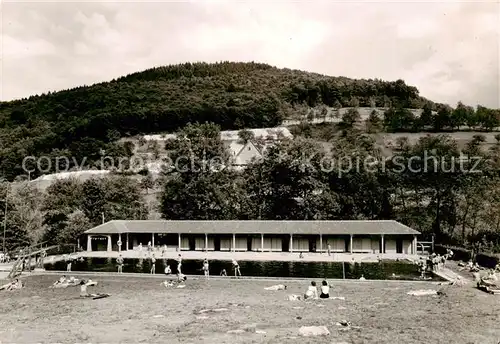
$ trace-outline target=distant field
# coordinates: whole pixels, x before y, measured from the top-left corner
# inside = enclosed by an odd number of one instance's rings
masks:
[[[445,287],[446,296],[440,297],[406,295],[409,290],[437,288],[436,285],[425,283],[381,282],[337,282],[331,295],[345,297],[345,301],[337,300],[302,302],[285,301],[285,294],[302,293],[308,285],[308,281],[288,283],[290,290],[275,292],[262,289],[276,282],[238,280],[189,280],[185,289],[166,289],[160,285],[161,279],[129,277],[96,277],[100,284],[92,290],[113,294],[109,298],[97,300],[79,299],[77,287],[60,290],[47,289],[56,276],[35,276],[27,279],[27,289],[15,292],[1,292],[0,312],[2,316],[0,340],[7,343],[105,343],[316,343],[416,343],[497,344],[500,339],[500,298],[468,287]],[[300,326],[322,326],[327,326],[331,334],[326,337],[297,337]],[[343,331],[335,322],[346,320],[359,327]],[[263,335],[251,330],[237,334],[228,334],[227,331],[241,329],[245,327],[265,331]],[[200,309],[228,308],[220,312],[199,314]]]

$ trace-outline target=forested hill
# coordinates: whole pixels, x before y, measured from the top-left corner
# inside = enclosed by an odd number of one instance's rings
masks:
[[[245,127],[268,127],[278,125],[287,114],[291,105],[300,103],[314,106],[323,104],[334,107],[350,106],[354,103],[358,106],[394,106],[418,108],[429,102],[420,97],[416,88],[407,85],[401,80],[390,82],[378,80],[355,80],[343,77],[333,77],[287,69],[279,69],[265,64],[224,62],[215,64],[199,63],[160,67],[129,75],[109,82],[31,97],[26,99],[0,103],[0,174],[10,179],[22,174],[21,163],[25,156],[48,154],[93,158],[97,157],[101,148],[122,155],[122,148],[110,143],[122,136],[167,131],[174,131],[190,122],[213,122],[220,125],[221,129],[237,129]]]

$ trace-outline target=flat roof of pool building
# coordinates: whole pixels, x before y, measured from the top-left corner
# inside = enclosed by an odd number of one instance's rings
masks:
[[[308,235],[383,235],[417,235],[421,233],[395,220],[360,220],[338,221],[282,221],[236,220],[216,221],[194,220],[112,220],[86,231],[85,234],[107,234],[130,233],[164,233],[197,234],[272,234],[281,235],[285,234]]]

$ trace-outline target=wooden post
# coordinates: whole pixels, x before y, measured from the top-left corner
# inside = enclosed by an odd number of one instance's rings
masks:
[[[414,235],[413,242],[413,250],[412,254],[415,255],[417,254],[417,237],[418,236]]]
[[[292,254],[293,252],[293,234],[290,234],[290,247],[289,249]]]
[[[179,232],[178,237],[178,250],[180,253],[181,249],[181,235]]]
[[[91,235],[87,235],[87,251],[90,252],[92,251],[91,241],[92,237]]]
[[[342,264],[343,272],[343,279],[345,279],[345,263],[343,260]]]
[[[205,250],[207,253],[208,249],[208,234],[205,234]]]
[[[261,252],[264,252],[264,236],[265,235],[261,234]]]
[[[385,243],[384,234],[382,234],[381,237],[381,252],[379,253],[383,253],[381,254],[385,253]]]
[[[232,244],[233,248],[233,252],[237,251],[236,250],[236,244],[235,235],[234,233],[232,238],[233,246]]]
[[[29,247],[28,250],[28,271],[31,272],[31,259],[32,261],[31,252],[31,247]]]
[[[320,253],[323,253],[323,245],[322,234],[318,235],[320,236]]]
[[[129,247],[129,233],[126,233],[126,251],[128,251]]]
[[[152,235],[152,250],[154,250],[155,246],[155,241],[154,238],[155,240],[154,234],[153,232]]]
[[[350,238],[350,252],[352,255],[353,251],[353,236],[351,233]]]
[[[107,251],[110,252],[112,251],[112,244],[111,235],[108,235],[107,238]]]

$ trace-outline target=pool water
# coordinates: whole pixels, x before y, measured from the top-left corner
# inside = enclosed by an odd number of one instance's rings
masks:
[[[352,263],[332,262],[297,262],[275,261],[239,261],[242,276],[297,278],[317,278],[340,279],[344,278],[344,273],[346,279],[359,279],[362,275],[367,279],[377,280],[386,279],[409,280],[420,280],[419,266],[407,262],[397,261],[383,261],[375,263]],[[117,272],[116,259],[108,258],[82,258],[72,263],[72,271],[94,272]],[[125,259],[122,273],[149,273],[152,265],[150,259]],[[202,266],[202,260],[182,260],[182,273],[189,275],[203,275]],[[224,268],[228,275],[234,274],[231,261],[210,260],[210,275],[219,275]],[[156,274],[163,274],[166,264],[170,265],[173,274],[177,273],[177,261],[169,259],[156,259]],[[45,264],[45,270],[66,271],[66,263],[62,261],[51,264]],[[442,280],[436,276],[432,276],[432,280]]]

